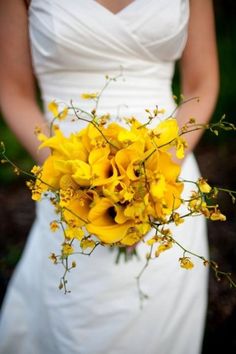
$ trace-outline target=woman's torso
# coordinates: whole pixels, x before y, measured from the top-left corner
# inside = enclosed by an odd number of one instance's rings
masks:
[[[98,92],[103,88],[106,74],[113,78],[121,75],[115,82],[111,82],[103,94],[99,106],[101,112],[108,112],[116,117],[118,111],[120,115],[135,115],[142,119],[146,108],[152,109],[157,105],[167,110],[168,114],[173,110],[174,105],[171,87],[175,60],[181,56],[186,40],[189,11],[188,6],[188,0],[172,0],[167,2],[163,0],[135,0],[118,13],[114,14],[94,0],[71,0],[69,4],[67,0],[32,0],[30,5],[29,12],[30,39],[34,71],[38,80],[44,102],[56,99],[68,102],[72,99],[74,103],[85,109],[91,109],[91,103],[80,100],[80,94],[84,92]]]

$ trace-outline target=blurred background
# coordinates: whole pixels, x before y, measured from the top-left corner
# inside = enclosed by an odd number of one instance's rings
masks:
[[[3,298],[7,284],[20,257],[30,228],[34,218],[34,204],[31,199],[23,178],[14,174],[11,167],[1,164],[0,172],[0,302]],[[221,88],[218,103],[212,121],[217,121],[226,113],[227,120],[236,124],[235,114],[236,80],[236,69],[235,65],[236,51],[236,4],[234,0],[214,0],[221,80]],[[227,354],[236,353],[236,289],[230,289],[227,281],[217,282],[212,272],[209,283],[209,302],[203,350],[202,354],[206,354],[213,351],[217,353],[222,350]],[[206,131],[196,150],[196,154],[200,167],[202,175],[207,178],[210,184],[236,190],[236,132],[223,132],[217,137]],[[231,199],[226,194],[220,194],[219,199],[222,212],[228,217],[226,222],[208,222],[210,250],[210,255],[220,266],[222,270],[231,272],[235,282],[236,280],[236,205],[232,205]],[[27,171],[31,169],[33,162],[0,117],[0,140],[4,141],[7,148],[7,154],[18,166]],[[174,93],[179,93],[178,76],[177,72],[174,84]]]

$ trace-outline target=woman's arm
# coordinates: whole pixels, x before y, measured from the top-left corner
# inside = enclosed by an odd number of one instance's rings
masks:
[[[45,132],[46,128],[45,121],[36,101],[35,92],[35,84],[34,80],[30,53],[28,33],[28,17],[26,5],[24,0],[0,0],[0,93],[0,104],[1,110],[7,123],[26,149],[33,157],[37,162],[42,163],[47,154],[45,150],[38,152],[37,149],[39,144],[34,134],[34,130],[36,126],[41,127]]]
[[[187,43],[180,64],[181,75],[182,93],[186,99],[193,97],[199,97],[200,101],[192,101],[181,106],[176,116],[181,127],[192,117],[196,118],[197,123],[207,123],[211,117],[213,112],[218,94],[219,82],[218,66],[213,9],[212,0],[190,0],[190,19],[188,37]],[[194,132],[185,135],[188,145],[188,151],[192,151],[203,133],[203,130]]]

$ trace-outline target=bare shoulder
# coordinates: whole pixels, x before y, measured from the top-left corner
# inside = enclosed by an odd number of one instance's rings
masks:
[[[218,60],[216,40],[213,0],[190,0],[190,17],[187,43],[181,61],[182,75],[183,81],[194,86],[200,81],[209,84],[209,83],[217,89],[218,83]]]
[[[1,80],[9,82],[11,78],[15,81],[19,82],[27,81],[32,74],[32,67],[30,51],[28,28],[28,16],[27,5],[24,0],[0,0],[0,54],[1,52],[0,61],[0,74]]]
[[[19,51],[19,54],[26,49],[25,48],[28,36],[28,19],[27,8],[25,0],[11,0],[3,1],[5,0],[0,0],[0,43],[1,49],[4,49],[3,52],[6,53],[6,47],[10,47],[14,51],[16,47]],[[20,48],[23,46],[22,51]]]
[[[211,17],[214,11],[213,10],[213,0],[190,0],[190,19],[193,18],[197,18],[199,22],[200,21],[202,17],[203,19],[209,16]]]
[[[29,0],[11,0],[3,1],[5,0],[0,0],[0,7],[1,11],[0,15],[4,13],[5,14],[9,12],[9,11],[12,12],[13,10],[13,13],[19,10],[22,11],[26,11],[31,1]]]

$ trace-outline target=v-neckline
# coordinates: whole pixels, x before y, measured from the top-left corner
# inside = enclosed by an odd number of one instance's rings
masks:
[[[118,16],[125,11],[132,7],[138,0],[133,0],[128,4],[122,8],[117,12],[116,13],[112,11],[108,8],[97,1],[95,0],[90,0],[92,1],[97,5],[94,5],[99,7],[105,11],[109,13],[113,16]]]

